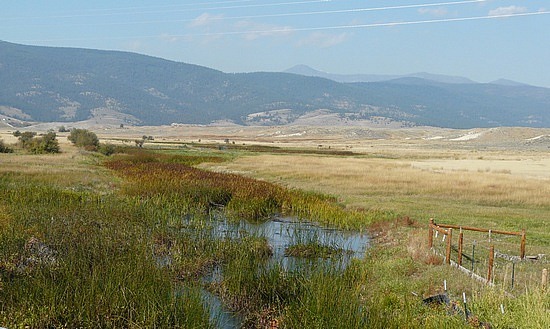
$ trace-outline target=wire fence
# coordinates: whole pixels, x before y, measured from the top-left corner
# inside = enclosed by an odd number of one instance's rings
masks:
[[[446,224],[436,224],[434,220],[430,218],[428,240],[428,245],[436,253],[443,257],[446,264],[455,266],[472,277],[489,285],[498,286],[511,293],[539,287],[545,290],[548,283],[548,275],[549,259],[544,254],[528,255],[526,251],[526,231],[515,232]]]

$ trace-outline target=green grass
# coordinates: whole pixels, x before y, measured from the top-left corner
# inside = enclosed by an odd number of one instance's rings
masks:
[[[187,327],[192,326],[209,327],[208,316],[197,293],[181,296],[174,296],[174,281],[155,262],[149,250],[148,233],[150,222],[137,207],[123,197],[97,195],[85,192],[73,192],[15,179],[3,179],[0,200],[9,214],[9,220],[0,236],[0,271],[3,280],[0,317],[3,325],[10,327],[29,326],[35,328],[62,327]],[[53,253],[54,262],[41,258],[39,252],[29,247],[29,242],[35,238]]]
[[[499,287],[487,289],[435,261],[419,241],[426,236],[412,221],[388,221],[395,217],[394,212],[372,209],[346,208],[336,197],[287,187],[238,175],[212,172],[194,167],[200,163],[222,161],[216,153],[162,152],[138,152],[110,157],[106,164],[109,171],[97,164],[103,157],[91,154],[77,158],[67,166],[63,183],[41,172],[0,170],[0,325],[11,328],[92,327],[151,327],[208,328],[213,326],[204,301],[204,289],[211,291],[223,301],[226,307],[238,313],[246,326],[267,326],[274,323],[282,328],[462,328],[467,325],[459,315],[448,314],[446,309],[424,306],[421,298],[441,291],[443,280],[447,280],[454,300],[466,291],[473,315],[498,327],[546,328],[548,323],[549,296],[533,285],[512,299],[500,292]],[[211,220],[217,211],[234,220],[268,220],[273,213],[283,213],[341,228],[363,229],[374,223],[382,226],[376,244],[363,259],[352,261],[350,266],[343,268],[322,262],[312,266],[299,265],[290,269],[270,261],[271,251],[265,238],[239,232],[233,237],[215,236]],[[301,249],[300,256],[329,257],[341,251],[318,243],[313,236],[298,236],[292,249]],[[90,170],[89,175],[95,178],[85,189],[79,187],[85,180],[81,170],[70,171],[83,166]],[[220,271],[220,278],[206,283],[203,278],[214,271]],[[539,228],[534,238],[544,239],[543,229]],[[499,313],[500,303],[505,307],[505,314]],[[57,170],[55,177],[63,176]]]
[[[343,256],[352,253],[352,251],[345,250],[332,241],[322,241],[322,237],[317,233],[307,233],[299,231],[294,233],[292,244],[285,249],[285,256],[310,259],[316,259],[320,258],[324,259],[335,258]]]
[[[285,307],[307,292],[301,288],[307,281],[302,273],[294,273],[266,263],[272,252],[264,238],[249,236],[221,239],[212,236],[207,216],[213,207],[223,206],[227,217],[263,220],[274,213],[285,211],[328,221],[349,216],[343,208],[332,204],[334,200],[320,195],[287,190],[276,185],[239,176],[207,172],[189,166],[204,161],[218,161],[216,157],[191,157],[140,152],[116,157],[106,165],[121,177],[113,178],[121,187],[106,194],[104,188],[76,189],[66,183],[59,185],[35,173],[23,174],[4,172],[0,174],[0,204],[2,208],[2,230],[0,234],[1,324],[10,327],[29,326],[34,328],[61,327],[208,327],[212,325],[201,295],[201,278],[221,265],[223,279],[215,290],[231,309],[243,315],[247,324],[252,324],[280,317]]]
[[[313,241],[311,242],[296,244],[292,245],[286,248],[285,253],[286,256],[302,258],[329,258],[338,256],[347,252],[343,249],[325,245]]]
[[[264,155],[240,158],[223,165],[224,170],[243,172],[255,177],[297,188],[335,195],[349,209],[367,209],[370,214],[381,208],[381,213],[391,213],[412,219],[413,227],[392,221],[388,226],[383,224],[389,216],[376,216],[370,229],[377,239],[361,267],[363,275],[359,281],[364,287],[362,296],[371,328],[415,328],[419,327],[438,328],[461,328],[467,326],[460,316],[448,315],[446,310],[426,308],[421,302],[422,298],[443,291],[443,281],[447,280],[456,301],[460,301],[464,291],[475,306],[474,313],[482,321],[490,322],[496,327],[548,328],[549,296],[540,293],[541,269],[548,266],[548,261],[524,262],[516,264],[516,286],[510,290],[511,263],[503,264],[499,258],[495,269],[495,288],[490,288],[455,269],[442,264],[441,257],[435,256],[426,248],[428,218],[433,217],[439,222],[514,231],[527,228],[527,255],[548,254],[550,232],[547,228],[549,215],[548,199],[542,192],[549,188],[544,181],[499,174],[472,172],[452,172],[444,175],[415,169],[406,163],[406,158],[317,157],[297,155]],[[486,275],[487,234],[478,236],[465,232],[465,244],[471,249],[472,241],[477,240],[479,274]],[[499,251],[513,255],[519,255],[519,238],[502,239],[495,235],[493,239]],[[499,315],[499,307],[495,308],[495,295],[499,304],[514,305],[513,312],[506,313],[507,319]],[[502,288],[516,297],[503,295]],[[454,246],[458,234],[454,234]],[[456,261],[456,251],[452,257]]]
[[[372,327],[367,317],[368,311],[361,299],[356,268],[352,266],[343,272],[337,271],[330,268],[317,268],[308,275],[298,278],[303,293],[289,304],[281,316],[283,328],[368,328]]]
[[[443,265],[441,258],[432,256],[431,251],[415,244],[424,239],[424,232],[419,231],[414,223],[408,225],[396,222],[395,224],[385,224],[379,244],[369,250],[365,262],[360,263],[359,271],[363,277],[362,281],[366,283],[361,293],[366,305],[369,309],[368,316],[372,328],[460,328],[471,327],[464,321],[464,315],[459,313],[449,313],[449,309],[444,307],[428,307],[421,302],[423,298],[444,292],[444,281],[447,282],[448,293],[452,301],[458,304],[458,308],[462,310],[462,294],[466,293],[472,323],[481,322],[489,323],[495,328],[547,328],[550,321],[548,314],[550,303],[549,295],[541,291],[538,282],[531,280],[530,287],[515,290],[515,297],[504,291],[500,284],[490,287],[470,278],[465,274],[450,266]],[[500,304],[504,304],[505,314],[501,314]]]

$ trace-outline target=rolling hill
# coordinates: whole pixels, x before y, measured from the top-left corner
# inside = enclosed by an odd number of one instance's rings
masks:
[[[231,74],[196,65],[175,62],[134,53],[83,49],[28,46],[0,41],[0,114],[6,122],[70,122],[94,119],[140,125],[158,125],[175,123],[204,124],[220,121],[246,125],[279,125],[300,122],[319,113],[330,114],[333,120],[326,123],[346,125],[373,122],[385,125],[393,122],[403,126],[423,125],[454,128],[509,126],[550,127],[550,89],[509,83],[503,84],[488,84],[470,83],[466,80],[449,83],[428,79],[435,76],[406,77],[374,82],[339,82],[325,78],[284,72],[280,73],[261,72]]]

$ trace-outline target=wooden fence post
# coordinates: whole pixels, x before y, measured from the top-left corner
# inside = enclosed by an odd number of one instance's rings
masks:
[[[525,229],[523,229],[521,233],[521,237],[520,252],[520,258],[523,259],[525,258],[525,254],[526,252],[525,250],[526,246],[526,242]]]
[[[428,241],[428,247],[431,249],[433,246],[433,228],[434,222],[433,218],[430,218],[429,223]]]
[[[452,234],[452,228],[449,228],[447,231],[447,241],[446,256],[445,260],[448,265],[450,264],[451,256],[451,252]]]
[[[511,289],[514,289],[515,279],[515,262],[513,262],[512,264],[512,268],[511,285]]]
[[[489,257],[488,272],[487,277],[487,283],[490,283],[492,279],[493,272],[494,256],[494,245],[492,245],[490,246]]]
[[[458,266],[462,266],[462,261],[463,243],[463,234],[462,230],[459,234],[458,243],[458,256],[457,260]]]

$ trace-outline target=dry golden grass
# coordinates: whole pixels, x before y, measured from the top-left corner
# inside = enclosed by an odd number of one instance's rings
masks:
[[[349,157],[299,155],[274,155],[266,154],[238,158],[228,163],[208,165],[215,170],[234,171],[247,175],[272,181],[291,187],[312,190],[337,196],[347,207],[360,208],[375,208],[393,211],[402,217],[410,216],[418,221],[416,225],[407,225],[405,231],[393,227],[396,223],[380,223],[383,227],[373,235],[377,245],[385,249],[397,249],[399,256],[391,255],[401,260],[412,259],[418,263],[431,266],[442,264],[442,258],[433,254],[427,247],[427,225],[429,217],[435,217],[438,221],[494,229],[514,231],[527,230],[527,255],[548,254],[550,250],[550,233],[548,229],[550,222],[550,185],[544,177],[534,178],[523,175],[517,170],[511,173],[501,173],[492,171],[462,170],[428,170],[411,165],[417,158],[408,160],[404,157],[371,158],[362,156]],[[493,235],[490,242],[486,233],[465,232],[464,238],[465,254],[471,254],[472,244],[476,244],[478,261],[476,268],[480,275],[486,274],[489,244],[495,244],[498,251],[511,255],[519,255],[520,238]],[[433,278],[442,277],[454,282],[465,282],[457,285],[467,291],[479,289],[478,283],[473,283],[460,273],[445,272],[441,267],[422,269],[407,280],[424,282],[428,290],[419,292],[434,293]],[[514,292],[524,291],[525,287],[537,283],[542,269],[548,263],[534,262],[523,262],[516,267],[516,287]],[[511,263],[498,259],[494,271],[497,288],[510,289]],[[438,242],[439,252],[444,252],[444,245],[439,237]],[[441,155],[432,150],[434,159]],[[457,234],[453,239],[456,246]],[[495,161],[493,153],[490,161]],[[381,262],[392,263],[388,260]]]
[[[450,171],[442,172],[422,169],[412,165],[412,160],[384,158],[313,156],[299,155],[258,155],[239,158],[229,163],[210,165],[214,170],[233,171],[279,183],[291,187],[312,190],[337,196],[347,206],[355,208],[373,208],[394,211],[399,214],[410,216],[418,220],[427,222],[430,217],[434,217],[443,222],[451,222],[460,224],[518,231],[524,228],[534,231],[538,240],[543,240],[550,237],[544,227],[550,223],[550,185],[546,179],[527,178],[521,175],[480,171]]]
[[[231,163],[216,167],[220,170],[236,171],[264,177],[273,180],[281,179],[286,184],[296,187],[301,186],[353,200],[357,207],[384,203],[388,197],[407,196],[419,197],[430,196],[481,203],[508,204],[525,204],[544,207],[550,205],[550,184],[545,180],[525,178],[503,173],[458,171],[441,172],[425,170],[414,167],[408,161],[383,159],[303,156],[299,155],[262,155],[250,157],[242,157]]]
[[[231,163],[209,165],[211,169],[241,173],[296,188],[316,191],[336,196],[348,207],[388,210],[423,221],[433,217],[442,222],[449,222],[478,226],[482,224],[508,230],[517,230],[524,228],[543,233],[538,239],[550,238],[543,228],[550,223],[550,183],[550,157],[545,149],[517,147],[534,136],[547,135],[549,130],[540,130],[513,128],[484,131],[483,139],[460,142],[449,141],[449,138],[464,135],[466,131],[427,129],[393,130],[374,130],[354,128],[276,127],[131,127],[127,129],[110,128],[96,131],[102,141],[126,141],[131,144],[133,140],[144,135],[154,136],[156,140],[146,143],[146,147],[155,147],[169,143],[179,144],[193,142],[195,149],[206,143],[222,143],[226,138],[239,145],[268,145],[283,148],[346,150],[356,152],[359,156],[347,157],[290,154],[264,154],[252,156],[239,156]],[[14,157],[0,157],[0,171],[28,171],[41,175],[45,173],[62,182],[66,179],[63,170],[80,171],[78,181],[66,182],[67,185],[84,185],[91,181],[103,182],[105,176],[90,174],[86,163],[79,162],[80,154],[67,140],[65,134],[58,134],[63,154],[53,156],[35,156],[18,154]],[[9,131],[2,130],[0,137],[9,143],[16,141]],[[426,137],[443,135],[447,140],[431,139]],[[503,149],[502,142],[517,146]]]
[[[391,210],[420,219],[432,217],[470,224],[482,219],[490,223],[499,218],[507,218],[505,225],[511,228],[522,226],[522,221],[549,218],[550,196],[550,158],[547,151],[541,149],[503,148],[500,143],[505,142],[511,145],[520,145],[530,138],[547,134],[548,130],[539,130],[515,128],[484,130],[481,139],[454,143],[450,138],[465,135],[467,131],[432,129],[374,130],[356,128],[300,127],[210,127],[185,126],[181,127],[139,127],[99,129],[95,131],[102,141],[131,141],[144,135],[154,136],[156,140],[146,143],[146,147],[156,147],[155,143],[196,143],[195,148],[205,143],[221,143],[227,138],[238,145],[247,144],[269,145],[284,148],[317,148],[358,152],[358,157],[340,157],[304,155],[264,155],[238,158],[233,162],[215,168],[262,178],[288,186],[327,193],[336,196],[349,207]],[[81,171],[86,181],[85,166],[80,168],[77,161],[67,161],[67,157],[78,160],[80,152],[67,142],[65,133],[58,135],[63,154],[50,157],[19,155],[26,158],[2,157],[0,170],[25,170],[40,173],[58,173],[63,163],[64,169]],[[9,130],[1,130],[0,137],[9,144],[16,141]],[[448,140],[429,138],[442,135]],[[23,169],[18,163],[26,163]]]
[[[24,175],[38,182],[46,183],[70,189],[87,190],[93,190],[102,192],[106,192],[113,188],[114,184],[117,180],[113,175],[100,164],[101,158],[99,155],[93,156],[84,151],[78,149],[69,143],[62,138],[58,138],[61,148],[61,153],[57,154],[51,154],[37,155],[29,154],[21,150],[11,154],[0,154],[0,173],[9,173],[19,175]]]
[[[383,313],[389,308],[388,318],[383,319],[385,323],[398,313],[406,316],[394,322],[402,325],[410,322],[407,316],[417,314],[417,308],[409,309],[407,304],[398,303],[417,291],[422,296],[440,291],[442,279],[448,279],[453,292],[478,291],[478,283],[472,284],[465,276],[448,266],[433,266],[441,263],[441,258],[435,257],[426,247],[426,227],[429,217],[435,217],[438,221],[497,229],[514,230],[527,229],[527,254],[549,253],[550,235],[548,228],[550,221],[550,187],[544,173],[550,171],[547,151],[503,151],[496,148],[480,151],[473,145],[404,140],[399,131],[395,140],[348,140],[334,136],[307,136],[285,141],[284,147],[301,148],[330,148],[335,150],[352,148],[361,155],[351,157],[290,154],[262,154],[250,156],[240,152],[229,150],[221,152],[231,155],[232,162],[202,165],[211,169],[234,172],[296,188],[316,191],[337,196],[342,203],[351,208],[373,208],[393,211],[403,219],[409,217],[417,221],[381,222],[381,235],[373,236],[380,248],[374,248],[364,267],[366,296],[372,308]],[[0,173],[28,173],[34,179],[69,187],[99,190],[112,188],[113,176],[97,165],[101,157],[81,153],[60,137],[63,153],[58,155],[38,156],[19,153],[0,156]],[[247,132],[241,133],[236,128],[232,131],[210,128],[206,138],[197,130],[184,136],[168,136],[154,139],[178,142],[182,140],[222,141],[226,136],[241,143],[253,143],[282,146],[274,137],[257,138]],[[533,298],[527,295],[527,302],[536,301],[528,307],[518,307],[518,323],[523,323],[524,318],[543,318],[547,312],[547,297]],[[518,268],[518,276],[531,276],[525,282],[540,282],[539,267],[529,271]],[[495,268],[502,288],[508,287],[509,267]],[[122,139],[132,140],[132,135],[114,131],[108,138],[114,140]],[[533,175],[531,170],[524,166],[530,158],[542,174]],[[0,228],[11,220],[4,213],[0,203]],[[156,134],[145,129],[131,132],[136,136]],[[517,245],[507,240],[504,244],[512,249]],[[468,236],[465,244],[471,244],[472,237]],[[518,167],[508,167],[516,160]],[[485,311],[483,307],[478,307],[477,312]],[[531,262],[522,262],[527,266],[531,266]],[[209,153],[217,150],[205,149]]]

